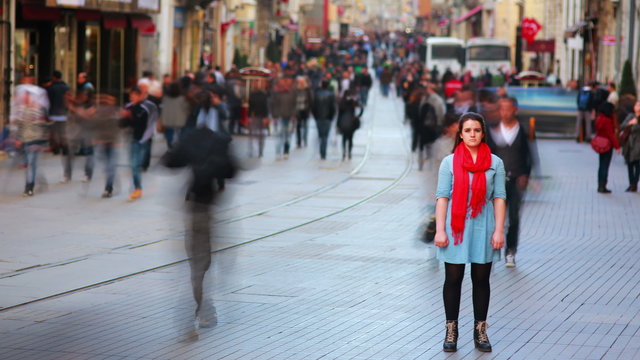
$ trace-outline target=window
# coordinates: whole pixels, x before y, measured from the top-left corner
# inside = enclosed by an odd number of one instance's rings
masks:
[[[486,45],[484,46],[476,46],[468,48],[467,51],[469,60],[484,61],[501,61],[499,60],[510,61],[509,52],[509,47],[496,45]]]

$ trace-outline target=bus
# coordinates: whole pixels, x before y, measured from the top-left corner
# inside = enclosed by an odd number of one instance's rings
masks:
[[[453,37],[429,37],[426,41],[426,54],[425,65],[427,69],[432,70],[436,68],[441,75],[448,69],[454,73],[460,74],[463,67],[464,55],[464,41]]]
[[[504,73],[511,72],[512,69],[511,64],[510,47],[508,43],[502,39],[490,38],[472,38],[466,42],[466,55],[465,60],[466,66],[465,70],[470,71],[473,77],[477,77],[483,74],[488,69],[490,73],[494,75],[500,72]]]

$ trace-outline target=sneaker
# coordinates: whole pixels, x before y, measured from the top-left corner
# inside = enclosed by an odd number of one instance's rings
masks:
[[[25,190],[24,194],[23,192],[23,197],[30,197],[34,195],[34,194],[33,190]]]
[[[196,316],[196,322],[200,328],[207,328],[215,326],[218,322],[216,308],[208,301],[204,301],[202,308],[198,312]]]
[[[84,183],[87,183],[91,181],[91,177],[85,175],[82,179],[81,181]]]
[[[129,197],[129,201],[133,201],[141,197],[142,196],[142,192],[141,189],[137,189],[131,193]]]
[[[112,191],[108,190],[105,190],[102,195],[102,198],[111,198],[112,196]]]
[[[60,184],[66,184],[70,182],[71,180],[70,178],[65,176],[60,182]]]
[[[515,259],[515,255],[509,254],[507,254],[505,258],[506,258],[506,262],[505,266],[511,268],[515,267],[516,266]]]

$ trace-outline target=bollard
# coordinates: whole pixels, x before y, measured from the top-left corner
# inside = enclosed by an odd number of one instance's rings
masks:
[[[529,122],[529,139],[530,141],[534,141],[535,139],[535,129],[536,121],[535,117],[530,117]]]

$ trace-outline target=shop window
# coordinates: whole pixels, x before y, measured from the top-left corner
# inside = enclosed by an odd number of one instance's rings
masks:
[[[38,78],[38,56],[37,52],[38,34],[36,31],[27,29],[16,29],[14,38],[15,40],[15,80],[17,84],[21,83],[24,76],[27,75],[32,75]]]
[[[100,64],[100,26],[96,24],[94,25],[88,23],[85,28],[85,43],[83,67],[82,71],[87,73],[97,89],[100,89],[100,74],[99,70]]]

